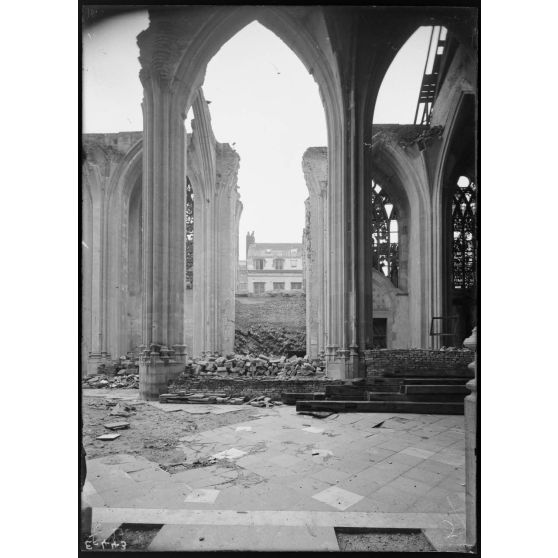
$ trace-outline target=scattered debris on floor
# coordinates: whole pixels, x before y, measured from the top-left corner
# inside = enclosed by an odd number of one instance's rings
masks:
[[[271,397],[259,396],[249,400],[247,397],[240,397],[228,396],[224,393],[196,392],[187,393],[182,391],[182,392],[161,394],[159,397],[159,402],[168,404],[171,403],[194,404],[223,404],[238,405],[247,404],[256,407],[265,407],[280,406],[283,404],[278,401],[273,401]]]
[[[184,391],[180,391],[175,393],[167,393],[159,395],[159,403],[170,403],[199,404],[203,403],[212,404],[225,404],[240,405],[245,402],[245,398],[241,397],[232,397],[228,396],[224,393],[196,392],[187,393]]]
[[[118,372],[114,376],[106,374],[98,374],[92,377],[83,379],[82,385],[84,388],[125,389],[139,389],[139,372],[130,372],[130,370],[124,370],[125,374],[121,374]]]
[[[127,429],[130,427],[130,423],[123,421],[120,421],[116,422],[108,423],[104,424],[104,427],[110,430],[120,430]]]
[[[120,402],[115,405],[113,410],[109,414],[110,416],[125,417],[130,417],[136,410],[134,406],[125,405],[124,403]]]
[[[103,434],[99,436],[96,437],[96,439],[103,441],[111,441],[116,439],[121,436],[119,435],[121,434],[113,433],[111,434]]]

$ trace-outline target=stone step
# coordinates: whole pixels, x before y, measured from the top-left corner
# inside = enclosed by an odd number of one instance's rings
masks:
[[[418,385],[422,384],[427,385],[463,385],[467,383],[473,376],[458,376],[460,377],[432,378],[433,377],[414,378],[406,377],[402,379],[405,385]]]
[[[281,395],[281,400],[284,404],[289,405],[295,405],[297,401],[302,399],[307,400],[325,400],[325,393],[321,393],[317,392],[313,393],[303,392],[282,392]]]
[[[330,401],[332,400],[319,401],[299,400],[296,404],[296,411],[309,411],[314,410],[338,412],[404,413],[423,414],[440,414],[455,415],[464,414],[464,406],[463,402],[423,402],[401,401]]]
[[[405,385],[405,392],[407,395],[418,394],[462,394],[463,396],[467,395],[469,391],[464,384],[455,384],[449,385],[445,384],[435,385],[428,384],[424,385],[415,384]]]
[[[424,370],[420,369],[414,370],[403,368],[396,370],[392,370],[389,372],[384,372],[374,369],[372,362],[366,363],[367,377],[380,376],[388,378],[402,378],[406,377],[411,378],[433,377],[440,378],[445,378],[462,377],[467,374],[467,368],[453,369],[432,369]]]

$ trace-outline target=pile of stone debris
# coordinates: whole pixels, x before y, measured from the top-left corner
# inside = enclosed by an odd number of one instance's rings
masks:
[[[253,354],[228,354],[224,356],[216,355],[207,356],[187,361],[184,374],[186,377],[194,375],[226,377],[256,377],[260,376],[281,379],[312,376],[323,377],[326,370],[323,356],[311,359],[293,356],[289,358],[282,356],[266,355],[262,353],[257,355]]]
[[[92,377],[83,379],[82,388],[102,388],[139,389],[139,374],[136,369],[120,369],[115,375],[103,374],[98,374]]]
[[[305,330],[299,331],[282,327],[275,327],[253,325],[246,329],[237,328],[235,331],[235,339],[234,350],[238,353],[256,353],[294,355],[303,355],[306,351],[306,334]]]
[[[189,392],[183,391],[179,391],[175,393],[160,394],[159,399],[159,403],[171,403],[200,404],[204,403],[211,404],[224,404],[237,405],[248,404],[255,407],[266,407],[279,406],[284,403],[272,400],[272,398],[264,395],[253,398],[228,396],[227,394],[202,391]]]

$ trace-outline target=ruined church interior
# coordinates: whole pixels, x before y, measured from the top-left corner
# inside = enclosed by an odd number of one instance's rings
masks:
[[[139,70],[135,84],[141,91],[141,124],[131,129],[83,131],[81,141],[80,228],[80,371],[82,415],[81,540],[82,549],[123,548],[151,551],[172,550],[420,551],[477,552],[477,365],[480,185],[478,157],[478,8],[409,6],[143,6],[147,23],[136,36]],[[235,142],[216,133],[220,114],[204,83],[209,64],[225,45],[255,21],[291,50],[318,91],[326,134],[321,144],[303,146],[294,163],[301,182],[300,225],[271,242],[245,219],[254,206],[243,182],[249,158]],[[426,39],[416,63],[411,119],[388,122],[377,118],[383,84],[397,56],[419,30]],[[83,45],[103,22],[132,15],[134,8],[92,10],[82,17]],[[82,102],[89,102],[86,82]]]

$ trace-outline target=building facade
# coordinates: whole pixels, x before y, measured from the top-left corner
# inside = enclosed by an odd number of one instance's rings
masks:
[[[246,234],[246,287],[248,293],[258,295],[274,291],[302,291],[304,288],[303,243],[256,243],[254,232]]]

